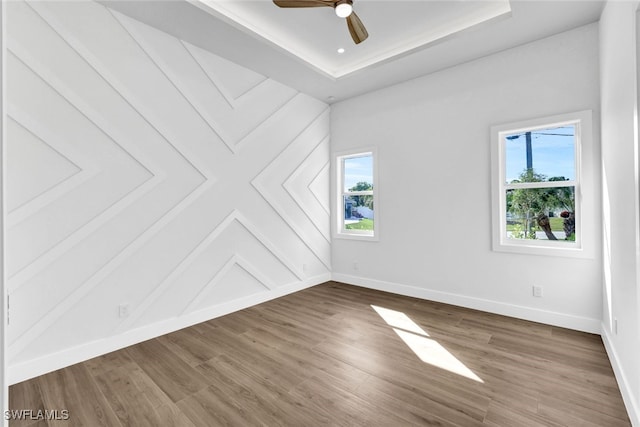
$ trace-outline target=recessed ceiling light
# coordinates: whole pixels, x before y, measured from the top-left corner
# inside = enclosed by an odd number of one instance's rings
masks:
[[[345,49],[343,48],[338,48],[337,51],[340,55],[341,54],[345,52]]]

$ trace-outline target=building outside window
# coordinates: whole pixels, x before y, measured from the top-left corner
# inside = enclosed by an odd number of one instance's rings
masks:
[[[499,126],[492,128],[493,160],[494,250],[505,250],[541,252],[546,248],[554,250],[580,250],[582,246],[582,232],[583,214],[581,200],[581,145],[590,129],[590,111],[571,114]]]
[[[365,151],[339,155],[336,158],[337,179],[338,187],[338,198],[337,203],[338,209],[336,229],[336,237],[371,239],[377,237],[377,230],[375,214],[376,194],[376,169],[374,151]]]

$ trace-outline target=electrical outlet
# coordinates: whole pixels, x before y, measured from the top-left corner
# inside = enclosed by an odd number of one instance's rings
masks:
[[[359,262],[355,261],[353,263],[353,270],[358,270],[359,266],[358,268],[358,263]]]
[[[305,263],[302,264],[302,269],[303,273],[307,273],[307,264]]]
[[[130,313],[130,305],[127,303],[123,303],[118,306],[118,314],[120,318],[128,317]]]
[[[535,286],[535,285],[532,287],[533,291],[533,296],[536,297],[543,297],[543,288],[540,286]]]
[[[616,336],[618,333],[618,322],[617,318],[614,318],[613,323],[613,331]]]

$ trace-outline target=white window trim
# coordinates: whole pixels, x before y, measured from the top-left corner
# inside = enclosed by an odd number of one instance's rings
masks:
[[[345,239],[369,241],[379,241],[379,219],[380,217],[378,189],[379,185],[378,176],[378,157],[376,147],[365,147],[363,148],[355,149],[333,153],[333,157],[334,173],[332,174],[335,180],[334,191],[334,205],[332,211],[334,215],[334,220],[332,221],[333,237],[339,239]],[[373,235],[361,230],[345,230],[343,227],[343,218],[344,214],[343,201],[343,192],[344,173],[343,160],[348,158],[364,156],[363,155],[371,154],[373,159],[373,178],[374,184],[373,188],[374,208],[374,226]],[[363,194],[372,194],[368,192],[353,192],[354,195]]]
[[[595,233],[595,207],[592,195],[594,191],[593,172],[585,173],[583,165],[593,166],[592,117],[591,110],[576,112],[505,124],[491,127],[492,185],[492,242],[494,251],[554,256],[586,258],[592,258],[596,252],[592,237]],[[576,167],[574,180],[560,183],[562,187],[569,184],[575,187],[576,227],[576,242],[520,239],[508,239],[506,229],[506,200],[504,196],[506,189],[510,187],[506,182],[505,171],[505,156],[504,135],[564,125],[576,124],[575,157]],[[531,183],[526,186],[533,188],[548,184]]]

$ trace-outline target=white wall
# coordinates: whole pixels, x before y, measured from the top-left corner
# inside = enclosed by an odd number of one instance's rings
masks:
[[[602,106],[602,138],[604,265],[604,294],[602,335],[633,425],[640,425],[640,327],[638,286],[639,246],[639,212],[637,108],[638,102],[637,82],[636,15],[637,1],[629,2],[608,2],[603,12],[600,23],[600,79]]]
[[[8,386],[5,354],[6,350],[6,334],[5,330],[7,322],[5,306],[7,307],[5,282],[4,263],[4,252],[5,248],[4,233],[4,216],[5,211],[4,196],[4,178],[3,173],[0,173],[0,288],[2,296],[0,299],[0,410],[3,415],[8,408]],[[5,59],[5,54],[4,49],[0,49],[0,172],[5,170],[4,163],[5,155],[4,151],[5,143],[5,113],[4,81],[5,71],[4,67]],[[4,9],[5,3],[0,4],[0,46],[2,46],[5,35],[5,25],[4,21],[5,13]],[[4,420],[2,425],[7,426],[9,420]]]
[[[148,338],[327,280],[330,276],[329,191],[329,110],[327,105],[93,2],[15,2],[8,2],[7,77],[7,270],[12,316],[8,334],[9,380],[13,383]],[[128,305],[129,316],[119,317],[120,304]]]
[[[374,145],[378,148],[379,198],[376,202],[376,219],[380,227],[379,242],[335,240],[332,247],[333,277],[338,280],[593,332],[599,332],[602,309],[600,227],[585,228],[584,232],[594,256],[584,259],[499,253],[491,251],[491,193],[490,126],[587,109],[594,110],[594,159],[582,167],[589,183],[584,190],[595,206],[600,204],[600,175],[598,125],[599,96],[598,89],[598,27],[594,24],[332,105],[332,150],[339,151]],[[599,224],[602,216],[598,207],[583,214],[591,216],[592,223]],[[544,298],[533,298],[532,284],[544,286]]]

